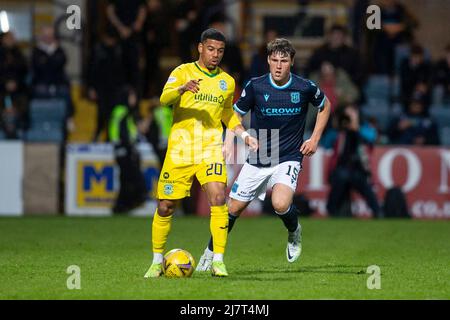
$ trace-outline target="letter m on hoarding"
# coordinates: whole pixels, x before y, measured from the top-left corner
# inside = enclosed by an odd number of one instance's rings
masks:
[[[83,169],[83,191],[91,191],[93,183],[99,184],[105,181],[106,183],[106,191],[113,191],[114,179],[114,170],[113,166],[107,166],[101,167],[98,171],[94,166],[90,165],[86,165]]]

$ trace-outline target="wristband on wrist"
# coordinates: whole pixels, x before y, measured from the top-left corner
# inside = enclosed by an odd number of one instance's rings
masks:
[[[244,142],[245,140],[245,138],[251,135],[246,131],[244,131],[241,133],[241,137]]]

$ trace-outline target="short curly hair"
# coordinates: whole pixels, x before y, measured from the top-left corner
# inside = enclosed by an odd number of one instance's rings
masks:
[[[207,39],[211,39],[223,42],[226,42],[226,38],[223,33],[218,30],[213,28],[209,28],[202,32],[200,39],[201,44],[202,43],[206,41]]]

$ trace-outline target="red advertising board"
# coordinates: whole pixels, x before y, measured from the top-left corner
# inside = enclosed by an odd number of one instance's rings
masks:
[[[386,192],[390,187],[400,186],[405,194],[411,215],[415,218],[440,219],[450,219],[450,149],[434,147],[375,147],[371,159],[371,163],[374,185],[378,199],[382,203]],[[320,148],[312,158],[305,158],[302,171],[299,177],[297,193],[303,193],[310,201],[311,206],[315,209],[318,216],[327,216],[326,205],[329,188],[327,181],[328,175],[328,164],[331,154]],[[356,192],[352,197],[352,212],[355,217],[371,217],[370,210],[360,196]],[[203,192],[199,194],[197,213],[201,215],[209,215],[209,207]],[[230,182],[235,180],[241,165],[233,165],[228,167],[233,171],[229,174]],[[247,209],[245,215],[256,215],[261,213],[260,206],[252,206]]]

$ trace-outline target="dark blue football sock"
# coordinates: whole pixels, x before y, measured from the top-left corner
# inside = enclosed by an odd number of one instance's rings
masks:
[[[280,214],[276,212],[277,214],[283,222],[285,226],[288,230],[289,232],[293,232],[297,229],[298,225],[298,209],[292,204],[287,212],[283,214]]]

